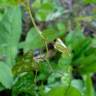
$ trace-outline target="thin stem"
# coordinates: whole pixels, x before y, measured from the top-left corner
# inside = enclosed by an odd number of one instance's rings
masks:
[[[28,2],[26,7],[30,16],[32,22],[34,27],[40,36],[41,38],[45,40],[44,35],[43,37],[42,33],[37,26],[34,20],[31,10],[29,2]]]

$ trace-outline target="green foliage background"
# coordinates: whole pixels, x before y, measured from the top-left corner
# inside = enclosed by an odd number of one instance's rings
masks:
[[[93,37],[88,36],[84,36],[83,29],[81,25],[80,27],[80,22],[83,20],[87,21],[88,20],[91,22],[96,20],[94,19],[96,16],[95,11],[93,11],[92,16],[79,16],[77,13],[76,14],[77,10],[72,12],[73,16],[68,15],[65,7],[63,7],[58,3],[61,3],[57,0],[52,0],[54,1],[48,0],[32,0],[32,4],[25,0],[0,0],[0,91],[2,91],[6,89],[8,89],[12,92],[11,96],[95,96],[96,94],[95,89],[93,85],[91,77],[96,71],[96,38],[95,34]],[[25,40],[21,41],[20,40],[22,33],[22,26],[23,11],[26,11],[29,15],[31,19],[29,20],[33,22],[31,27],[27,33]],[[41,50],[45,48],[47,50],[43,59],[39,61],[34,59],[34,50],[39,49]],[[48,58],[48,45],[51,41],[54,47],[53,52],[55,52],[55,55],[53,59]],[[80,4],[84,5],[89,4],[96,4],[95,0],[80,0],[82,1],[78,1],[75,3],[79,5]],[[36,21],[41,22],[49,22],[46,28],[40,29],[38,25],[37,26]],[[23,49],[24,53],[23,55],[18,55],[20,49]],[[80,75],[79,79],[74,78],[75,73],[77,77],[78,76]],[[70,27],[69,21],[71,21],[72,25],[72,30]],[[42,51],[41,53],[38,55],[42,55]]]

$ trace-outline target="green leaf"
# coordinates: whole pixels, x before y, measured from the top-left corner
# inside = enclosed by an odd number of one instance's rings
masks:
[[[4,44],[8,45],[6,44],[15,45],[17,46],[20,36],[21,32],[21,12],[19,7],[13,7],[6,9],[7,13],[6,11],[4,18],[3,16],[3,19],[0,23],[0,31],[1,29],[0,34],[1,34],[0,39],[0,44]]]
[[[0,62],[0,81],[5,88],[11,88],[13,81],[13,76],[11,71],[11,67],[10,69],[9,66],[2,62]]]
[[[46,96],[64,96],[65,90],[66,89],[62,86],[59,86],[52,88],[51,91],[50,90]]]
[[[72,61],[72,57],[65,54],[62,54],[61,57],[58,62],[58,69],[65,71],[63,72],[68,72],[70,70],[68,70]]]
[[[43,31],[43,34],[45,38],[46,38],[48,42],[51,42],[55,39],[63,35],[64,33],[64,31],[58,31],[54,28],[52,27],[53,26],[49,27]]]
[[[85,95],[83,96],[95,96],[94,90],[92,82],[90,75],[86,75],[85,77],[84,75],[85,87]]]
[[[26,41],[21,43],[19,47],[22,48],[24,48],[25,52],[29,51],[30,49],[34,49],[33,50],[37,48],[41,48],[45,46],[45,42],[36,31],[33,27],[28,33],[26,39]],[[53,28],[50,27],[46,29],[42,32],[42,34],[45,38],[47,42],[47,43],[51,42],[55,39],[63,34],[65,32],[58,32]]]
[[[3,7],[13,5],[17,4],[17,1],[15,0],[0,0],[0,4],[2,8],[3,5]]]
[[[58,30],[63,31],[65,31],[66,27],[65,29],[65,24],[62,22],[56,24],[58,29]]]
[[[85,0],[83,1],[87,4],[95,3],[96,5],[96,0]]]
[[[38,10],[36,12],[36,18],[40,21],[46,21],[46,20],[48,16],[49,15],[53,12],[54,8],[54,6],[52,2],[48,1],[44,3],[43,2],[40,7],[40,4],[40,0],[35,1],[33,4],[33,8],[34,7],[37,5],[34,6],[34,3],[38,4],[39,6],[38,5]]]
[[[92,73],[96,72],[96,61],[90,64],[87,64],[87,65],[80,69],[80,72],[84,74],[91,73]]]
[[[57,86],[53,88],[48,92],[47,96],[81,96],[80,92],[76,89],[73,87],[69,87],[68,89],[62,86]]]
[[[71,83],[71,87],[72,86],[80,91],[81,95],[83,92],[84,84],[82,80],[77,79],[73,79]]]
[[[24,48],[24,52],[26,52],[30,50],[30,49],[34,49],[33,50],[37,48],[42,48],[42,47],[44,44],[44,42],[40,36],[33,27],[28,33],[26,39],[26,41],[20,44],[21,45],[19,46]]]
[[[92,53],[92,48],[91,50],[90,48],[91,52],[88,56],[83,56],[79,58],[81,59],[77,60],[80,64],[80,72],[84,74],[89,73],[96,72],[96,60],[95,56],[96,52],[95,53],[94,51],[96,51],[95,49],[93,52]]]
[[[66,43],[74,49],[76,48],[76,46],[80,44],[79,42],[85,39],[85,36],[84,36],[82,31],[79,26],[76,28],[76,29],[68,34],[65,39]]]
[[[57,67],[58,65],[57,69],[58,68],[57,70],[61,73],[62,73],[61,81],[64,85],[65,86],[69,86],[69,85],[71,81],[71,65],[70,67],[71,63],[72,57],[65,54],[62,54],[61,58],[59,59],[58,63]]]
[[[22,29],[21,24],[22,26],[21,21],[21,12],[19,8],[20,7],[10,7],[12,8],[7,8],[3,18],[1,22],[0,20],[0,55],[3,56],[3,55],[6,56],[6,57],[7,61],[6,59],[7,65],[8,63],[11,67],[13,63],[14,65],[14,58],[15,58],[17,53],[17,49],[21,33],[21,27]]]
[[[82,49],[86,48],[90,43],[90,38],[86,38],[83,33],[81,29],[80,28],[76,28],[76,29],[68,34],[65,39],[65,43],[72,49],[74,50],[75,54],[79,53],[78,54],[80,53]],[[82,48],[81,49],[81,47],[82,47]]]
[[[12,89],[12,96],[17,96],[19,94],[23,94],[24,92],[24,96],[25,96],[25,94],[28,96],[36,96],[34,95],[35,93],[34,88],[35,90],[34,85],[34,77],[32,73],[28,73],[24,75],[18,78],[18,79],[14,85]]]
[[[65,90],[68,92],[65,92],[65,96],[81,96],[80,92],[75,88],[71,86],[70,85],[69,89]],[[62,94],[62,96],[63,96],[63,95]]]
[[[32,8],[36,8],[34,9],[39,8],[41,7],[41,0],[35,0],[32,4]],[[38,6],[37,7],[37,5],[38,5]]]

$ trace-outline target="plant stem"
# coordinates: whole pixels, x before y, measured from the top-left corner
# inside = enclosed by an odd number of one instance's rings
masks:
[[[41,38],[45,40],[44,35],[43,37],[42,33],[37,26],[34,20],[31,10],[29,3],[28,2],[27,9],[29,14],[34,27],[40,36]]]

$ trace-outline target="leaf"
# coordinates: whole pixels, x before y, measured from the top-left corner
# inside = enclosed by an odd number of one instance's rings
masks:
[[[24,75],[18,78],[18,79],[14,85],[12,89],[12,96],[17,96],[19,94],[24,94],[25,96],[25,94],[29,96],[34,96],[35,95],[34,86],[34,75],[32,73],[28,73]]]
[[[69,89],[65,90],[68,92],[65,92],[65,96],[81,96],[81,93],[75,88],[71,86],[70,85]],[[62,96],[63,96],[63,95],[62,94]]]
[[[96,72],[96,61],[90,64],[87,64],[87,65],[80,69],[80,72],[83,74],[93,73]]]
[[[52,13],[55,8],[54,7],[53,3],[49,1],[48,1],[44,3],[43,1],[40,7],[40,0],[38,0],[33,3],[33,7],[35,7],[37,5],[34,6],[34,3],[38,3],[39,7],[38,5],[38,10],[36,12],[36,19],[40,21],[46,21],[46,20],[49,14],[50,15]]]
[[[63,35],[64,33],[64,31],[58,31],[52,26],[50,27],[49,27],[43,31],[43,34],[47,41],[50,42],[51,42],[55,39]]]
[[[0,29],[1,31],[0,32],[1,36],[0,37],[0,44],[7,44],[14,45],[18,44],[19,38],[20,38],[21,30],[21,12],[19,8],[20,7],[12,7],[7,9],[7,13],[5,15],[3,19],[0,23]],[[1,33],[3,33],[2,35]]]
[[[39,66],[39,70],[40,74],[38,75],[37,80],[46,80],[44,79],[48,78],[49,75],[51,70],[49,70],[50,68],[48,64],[46,63],[48,62],[40,62]]]
[[[31,48],[33,50],[37,48],[41,48],[45,46],[45,42],[36,31],[33,27],[28,33],[27,38],[26,36],[26,41],[21,43],[19,46],[20,48],[24,48],[25,52],[29,51]],[[49,27],[49,28],[44,30],[42,33],[42,34],[45,38],[47,42],[48,43],[52,42],[52,41],[63,34],[65,32],[58,32],[53,28]]]
[[[28,33],[26,39],[26,41],[20,44],[21,45],[19,46],[24,48],[24,52],[26,52],[30,50],[30,49],[34,49],[33,50],[37,48],[42,48],[43,45],[44,47],[44,42],[42,38],[40,36],[33,27]]]
[[[85,95],[83,96],[95,96],[94,89],[92,83],[92,81],[90,75],[86,75],[85,77],[84,75],[85,87]]]
[[[7,65],[8,63],[11,67],[13,63],[14,65],[14,60],[16,56],[17,52],[17,49],[21,33],[21,27],[22,29],[21,24],[21,12],[19,8],[20,7],[10,7],[12,8],[7,8],[3,18],[1,22],[0,20],[0,55],[3,56],[3,55],[6,56],[7,61],[6,59]]]
[[[2,62],[0,62],[0,81],[5,88],[11,88],[13,81],[13,76],[11,71],[11,67],[10,69],[9,66]]]
[[[85,37],[81,29],[77,27],[74,32],[70,32],[67,36],[66,35],[65,42],[71,50],[73,54],[73,61],[74,59],[73,63],[74,65],[74,61],[78,60],[77,61],[79,60],[77,59],[79,59],[84,55],[85,55],[90,52],[88,51],[91,50],[90,47],[92,40],[93,39],[89,37]],[[82,62],[75,62],[76,65],[77,64],[84,64]],[[84,58],[83,60],[85,61]]]
[[[35,63],[32,59],[32,56],[26,56],[29,54],[26,54],[26,55],[22,57],[24,58],[20,57],[22,58],[18,57],[19,59],[15,65],[13,66],[12,71],[15,77],[16,76],[17,76],[22,73],[27,72],[31,72],[36,69],[38,69],[38,65],[36,64]]]
[[[67,54],[62,54],[58,62],[58,70],[63,70],[65,72],[69,72],[70,67],[72,60],[72,56],[66,55]]]
[[[96,0],[84,0],[84,3],[89,4],[93,3],[96,4]]]
[[[36,1],[32,3],[32,8],[40,8],[41,6],[41,1],[39,0],[34,0]],[[38,6],[37,7],[37,5],[38,5]]]
[[[53,88],[48,92],[49,93],[45,95],[47,96],[64,96],[65,90],[66,89],[62,86],[58,86]]]
[[[81,95],[83,92],[84,84],[82,80],[77,79],[73,79],[71,83],[71,87],[72,86],[80,91]]]
[[[45,96],[81,96],[80,92],[76,89],[74,87],[70,87],[67,89],[62,86],[57,86],[53,88],[48,92],[49,93]]]
[[[65,54],[62,54],[58,62],[57,68],[59,68],[57,70],[61,73],[62,73],[61,81],[63,85],[64,83],[64,86],[69,86],[69,85],[71,81],[71,66],[70,66],[72,61],[72,57]]]
[[[55,25],[57,25],[58,30],[63,31],[65,31],[66,27],[65,29],[65,24],[62,22],[59,23],[59,22]]]
[[[3,7],[7,6],[16,5],[17,3],[17,1],[15,0],[0,0],[0,4],[2,8],[3,5]]]
[[[82,30],[80,29],[82,28],[78,26],[77,28],[76,26],[76,29],[68,34],[65,39],[66,44],[67,44],[74,49],[75,48],[77,47],[74,47],[80,44],[79,42],[85,39],[85,35],[84,37]]]
[[[82,59],[80,56],[81,59],[82,60],[78,59],[80,60],[76,60],[80,63],[80,72],[84,74],[89,73],[96,72],[96,60],[95,56],[96,52],[94,51],[96,51],[95,49],[92,53],[92,48],[91,50],[90,48],[91,52],[88,56],[82,56]]]

